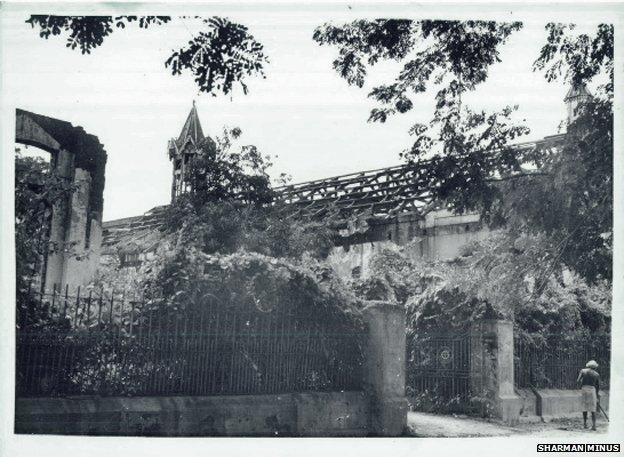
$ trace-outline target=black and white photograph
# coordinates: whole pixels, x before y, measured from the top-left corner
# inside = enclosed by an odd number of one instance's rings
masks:
[[[619,45],[623,3],[553,3],[267,2],[127,3],[1,3],[0,8],[0,62],[2,101],[2,317],[2,455],[36,455],[46,449],[87,449],[124,443],[188,455],[176,442],[207,456],[211,437],[229,448],[258,437],[277,454],[281,442],[314,454],[363,455],[368,445],[396,444],[403,455],[428,454],[427,443],[447,455],[477,452],[483,455],[621,451],[623,367],[622,269],[613,248],[623,243],[617,231],[623,172],[613,146],[620,144],[622,63]],[[345,438],[312,453],[316,441],[287,438]],[[359,445],[358,454],[339,450]]]

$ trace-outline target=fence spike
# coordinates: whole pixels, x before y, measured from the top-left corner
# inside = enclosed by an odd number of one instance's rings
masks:
[[[55,305],[56,287],[57,286],[55,282],[53,285],[52,303],[52,310],[54,310]]]
[[[120,325],[121,323],[120,330],[123,325],[123,314],[125,298],[125,289],[122,290],[121,302],[119,308],[119,313]]]
[[[85,316],[85,325],[87,328],[88,330],[89,326],[89,316],[91,302],[93,289],[92,291],[92,288],[89,292],[88,300],[87,302]]]
[[[111,293],[110,310],[109,324],[112,325],[113,319],[114,298],[114,289],[115,288],[111,289]]]
[[[67,318],[67,311],[68,293],[68,284],[66,284],[65,291],[65,295],[63,311],[63,320],[66,316]]]
[[[77,326],[78,324],[78,316],[80,304],[80,296],[81,286],[79,285],[77,289],[76,306],[75,314],[74,319],[74,325]]]
[[[135,308],[136,300],[132,300],[130,301],[131,305],[130,324],[129,334],[131,338],[132,337],[133,331],[134,316],[134,312]]]
[[[102,284],[100,295],[99,303],[98,320],[98,326],[101,325],[102,321],[101,322],[102,312],[103,301],[104,291],[104,287]]]

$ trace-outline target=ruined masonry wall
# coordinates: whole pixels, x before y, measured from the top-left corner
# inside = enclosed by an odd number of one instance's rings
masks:
[[[54,286],[61,287],[67,286],[72,290],[91,281],[99,261],[102,233],[102,213],[105,163],[107,159],[106,153],[96,136],[88,134],[80,127],[76,127],[68,122],[19,109],[16,109],[15,142],[22,144],[31,145],[49,152],[51,156],[50,162],[60,177],[66,178],[75,184],[77,189],[68,201],[58,201],[53,204],[50,226],[51,250],[48,254],[42,274],[43,287],[49,292]]]
[[[370,273],[369,267],[371,258],[378,252],[384,249],[397,249],[398,246],[402,247],[407,255],[414,260],[449,260],[458,256],[461,252],[462,247],[471,242],[485,239],[491,233],[487,227],[482,227],[478,214],[456,215],[446,210],[430,212],[424,219],[412,215],[400,216],[395,221],[372,226],[367,233],[355,239],[345,239],[343,245],[333,248],[329,257],[329,261],[340,276],[346,279],[351,278],[355,268],[359,268],[361,277],[366,278]]]
[[[65,253],[65,258],[63,268],[63,284],[69,284],[70,288],[86,284],[92,279],[99,262],[102,235],[101,220],[89,216],[89,199],[91,183],[91,175],[85,170],[79,168],[75,170],[74,182],[77,188],[72,197],[71,206],[71,212],[67,229],[66,244],[69,248],[69,252]],[[87,225],[90,225],[87,239]]]

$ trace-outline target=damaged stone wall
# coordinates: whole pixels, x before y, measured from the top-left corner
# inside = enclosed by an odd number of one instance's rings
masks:
[[[481,224],[478,214],[456,215],[446,209],[429,212],[424,218],[410,214],[398,216],[392,220],[372,223],[365,233],[358,233],[344,238],[340,246],[336,246],[330,253],[329,261],[340,276],[346,279],[356,277],[366,278],[370,275],[369,266],[371,258],[378,252],[384,249],[403,248],[408,257],[413,259],[436,260],[449,260],[458,256],[461,252],[462,247],[471,242],[485,239],[489,233],[489,229]]]
[[[104,177],[107,155],[98,138],[85,132],[81,127],[74,127],[71,123],[19,109],[16,112],[16,142],[37,147],[50,153],[51,157],[50,164],[54,171],[74,183],[76,190],[68,200],[56,202],[53,207],[50,225],[50,245],[59,247],[47,254],[41,274],[42,289],[49,291],[56,287],[68,286],[72,289],[78,286],[87,284],[92,278],[98,265],[102,239],[102,220]]]

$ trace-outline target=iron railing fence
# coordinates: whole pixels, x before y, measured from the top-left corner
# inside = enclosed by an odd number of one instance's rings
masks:
[[[447,332],[443,333],[431,333],[408,339],[406,361],[407,359],[407,395],[417,400],[422,409],[441,410],[464,410],[472,397],[471,382],[471,362],[472,342],[475,336],[468,333],[460,333]]]
[[[206,300],[187,309],[150,309],[153,300],[128,300],[119,293],[77,293],[71,296],[65,288],[61,293],[37,294],[55,323],[41,326],[17,326],[17,396],[60,396],[81,394],[100,395],[206,395],[265,394],[308,391],[359,390],[362,386],[362,362],[361,341],[364,329],[323,319],[317,312],[260,311]]]
[[[610,375],[610,358],[611,336],[607,333],[596,333],[591,335],[569,336],[557,334],[549,335],[542,335],[543,339],[541,344],[526,340],[516,334],[514,346],[514,367],[515,383],[517,387],[526,388],[544,388],[575,389],[579,387],[577,381],[578,374],[588,361],[592,359],[598,361],[601,387],[608,388]]]

